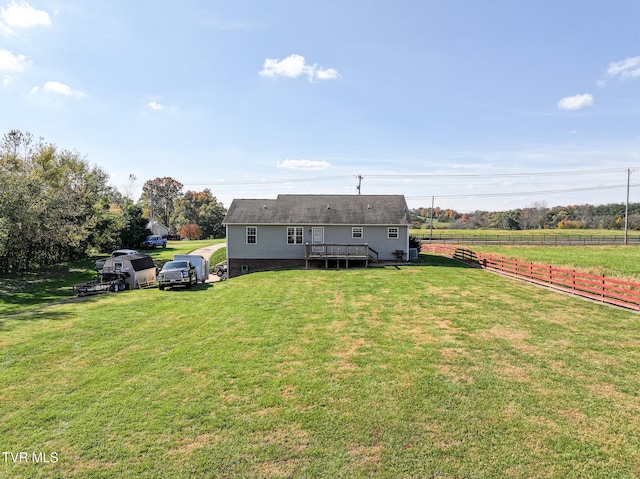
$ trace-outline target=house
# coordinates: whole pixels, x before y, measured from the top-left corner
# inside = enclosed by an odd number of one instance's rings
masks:
[[[155,220],[153,221],[152,221],[147,224],[147,228],[150,230],[152,235],[159,235],[165,238],[168,236],[169,232],[169,228],[163,224]]]
[[[350,261],[359,261],[367,265],[372,261],[395,261],[408,259],[410,215],[404,196],[400,195],[280,195],[275,199],[237,199],[232,202],[223,223],[226,228],[228,269],[230,278],[245,273],[285,267],[308,267],[319,262],[326,267],[331,263],[339,267],[342,260],[347,268]]]

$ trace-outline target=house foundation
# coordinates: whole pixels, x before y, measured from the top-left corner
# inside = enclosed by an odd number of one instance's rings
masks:
[[[249,258],[245,259],[239,258],[228,258],[228,274],[230,278],[239,276],[243,274],[282,269],[300,269],[305,267],[305,259],[261,259]]]

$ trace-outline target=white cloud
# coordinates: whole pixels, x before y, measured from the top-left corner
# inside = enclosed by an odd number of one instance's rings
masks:
[[[146,105],[150,108],[154,110],[162,110],[166,107],[165,106],[155,101],[151,101]]]
[[[323,170],[327,169],[331,167],[330,163],[326,161],[317,161],[301,159],[302,160],[295,160],[288,159],[277,163],[277,167],[286,169],[303,170]]]
[[[637,57],[628,58],[622,61],[610,63],[607,72],[607,76],[611,78],[618,76],[624,80],[624,79],[640,77],[640,56],[635,56]]]
[[[306,75],[310,81],[319,80],[329,80],[339,78],[339,74],[336,69],[330,68],[326,69],[316,66],[318,64],[308,65],[304,57],[300,55],[294,54],[282,60],[267,58],[264,63],[263,68],[258,74],[268,77],[274,77],[281,76],[295,78]]]
[[[316,70],[316,78],[320,80],[328,80],[335,79],[339,78],[339,74],[336,69],[330,68],[328,69],[320,69]]]
[[[576,110],[593,104],[593,96],[590,94],[584,94],[561,98],[558,102],[558,108],[565,110]]]
[[[25,55],[20,55],[16,56],[8,50],[0,50],[0,70],[11,71],[22,71],[27,63]]]
[[[52,24],[51,19],[47,12],[41,10],[37,10],[24,1],[18,2],[13,1],[8,7],[0,9],[0,33],[5,35],[14,34],[13,27],[24,28],[30,28],[38,26],[49,26]]]
[[[31,93],[36,94],[41,90],[44,92],[57,94],[65,96],[73,96],[80,97],[84,96],[84,92],[74,90],[67,85],[62,83],[53,81],[49,81],[44,84],[42,88],[35,86],[31,91]]]

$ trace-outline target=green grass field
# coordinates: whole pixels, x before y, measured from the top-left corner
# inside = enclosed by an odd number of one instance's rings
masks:
[[[629,279],[633,281],[640,281],[640,245],[601,246],[508,246],[468,245],[463,247],[473,251],[494,254],[539,264],[559,266],[568,269],[579,270],[590,274]]]
[[[434,236],[457,237],[465,237],[474,236],[481,237],[488,236],[493,238],[498,237],[540,236],[545,236],[549,237],[558,236],[592,236],[596,237],[609,236],[624,236],[624,230],[584,229],[542,229],[520,230],[505,230],[491,229],[487,230],[481,229],[466,229],[434,228],[433,232]],[[422,237],[429,235],[429,227],[427,226],[420,229],[411,229],[410,234]],[[635,230],[631,230],[627,233],[636,237],[640,235],[640,231]]]
[[[253,274],[187,290],[139,290],[80,299],[35,310],[0,322],[1,450],[56,454],[55,464],[0,462],[0,477],[181,478],[341,478],[517,478],[631,478],[640,476],[640,324],[637,314],[573,298],[436,257],[428,257],[425,265],[382,269],[287,271]]]

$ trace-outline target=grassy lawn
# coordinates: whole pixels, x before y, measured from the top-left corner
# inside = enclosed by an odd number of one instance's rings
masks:
[[[89,297],[0,321],[1,450],[57,453],[58,462],[49,464],[0,462],[0,477],[209,478],[262,477],[349,478],[638,477],[640,473],[640,323],[636,314],[572,298],[432,256],[425,265],[395,269],[287,271],[252,274],[187,290],[160,292],[156,289]]]
[[[54,266],[35,273],[25,273],[17,275],[8,275],[0,276],[0,317],[14,314],[55,301],[73,298],[76,294],[72,286],[76,284],[97,279],[97,274],[93,269],[93,265],[98,256],[85,261]],[[151,250],[139,250],[143,253],[150,255],[159,266],[172,258],[174,254],[185,254],[195,249],[222,242],[226,240],[199,240],[197,241],[172,241],[168,242],[167,248]]]
[[[640,246],[635,245],[603,246],[516,246],[470,245],[464,247],[474,251],[494,254],[534,263],[555,265],[570,269],[580,270],[592,274],[623,278],[635,281],[640,281]]]

